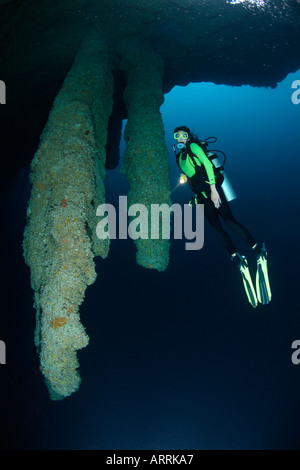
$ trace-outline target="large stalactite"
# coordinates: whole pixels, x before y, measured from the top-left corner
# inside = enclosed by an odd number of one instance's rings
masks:
[[[40,145],[32,162],[31,171],[32,192],[27,214],[28,220],[24,237],[24,254],[31,271],[31,283],[35,293],[36,322],[35,343],[40,354],[41,366],[52,399],[59,399],[69,395],[78,389],[80,381],[76,351],[88,345],[88,337],[80,321],[79,307],[84,298],[86,287],[94,282],[96,278],[95,266],[93,259],[96,254],[106,258],[109,248],[109,239],[100,240],[96,236],[95,230],[97,205],[105,201],[104,181],[105,171],[105,146],[108,122],[112,107],[113,85],[112,72],[105,42],[89,40],[84,42],[69,73],[64,82],[61,90],[55,100],[45,129],[41,137]]]
[[[169,240],[162,237],[161,227],[157,227],[159,235],[158,239],[151,238],[151,222],[150,217],[152,204],[170,204],[170,190],[168,153],[165,143],[164,129],[160,111],[160,107],[164,99],[162,91],[163,63],[158,54],[148,46],[134,41],[126,41],[121,48],[122,60],[120,66],[126,71],[127,84],[124,95],[125,102],[128,114],[128,120],[125,131],[126,149],[122,169],[128,180],[130,187],[128,198],[128,204],[143,204],[147,209],[148,217],[144,222],[147,226],[145,239],[141,237],[136,240],[137,250],[137,263],[145,267],[162,271],[166,269],[169,259]]]

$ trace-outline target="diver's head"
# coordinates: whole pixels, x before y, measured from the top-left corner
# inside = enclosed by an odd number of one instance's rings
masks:
[[[182,144],[186,145],[186,143],[189,139],[191,133],[189,128],[185,126],[179,126],[174,129],[174,138],[177,142],[177,146],[178,144]]]

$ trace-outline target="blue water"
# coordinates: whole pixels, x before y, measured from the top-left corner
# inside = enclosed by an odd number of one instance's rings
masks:
[[[22,171],[3,197],[1,242],[4,274],[2,298],[3,328],[0,339],[5,340],[7,348],[7,366],[0,366],[1,390],[1,443],[2,448],[35,449],[275,449],[300,448],[299,421],[300,366],[291,362],[291,342],[300,338],[298,292],[299,241],[298,196],[300,106],[291,102],[293,80],[300,79],[300,70],[285,79],[275,90],[196,84],[175,88],[167,95],[161,109],[169,152],[171,187],[176,187],[179,173],[172,149],[174,126],[186,124],[203,139],[213,134],[219,138],[216,146],[227,153],[226,170],[238,196],[231,204],[235,216],[248,227],[258,240],[266,242],[269,253],[269,268],[273,297],[271,304],[253,309],[247,301],[240,277],[209,226],[205,225],[205,244],[201,251],[185,251],[183,241],[171,241],[170,266],[164,273],[148,271],[135,264],[135,248],[132,241],[112,241],[109,258],[97,261],[98,280],[87,289],[85,301],[81,309],[81,318],[90,338],[90,345],[79,353],[82,382],[79,391],[61,402],[50,402],[33,343],[34,315],[28,268],[24,265],[21,247],[27,201],[30,193],[27,168]],[[108,203],[128,191],[125,178],[115,170],[109,172],[106,179]],[[173,202],[187,203],[191,192],[180,186],[172,194]],[[233,236],[240,253],[250,254],[244,242]]]

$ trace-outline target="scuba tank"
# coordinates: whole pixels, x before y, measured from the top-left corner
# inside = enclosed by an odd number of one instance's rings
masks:
[[[222,165],[218,156],[212,152],[207,152],[207,156],[214,166],[217,169],[221,167],[220,172],[224,178],[223,182],[221,185],[221,187],[224,193],[225,199],[229,202],[233,200],[237,197],[235,192],[224,170],[224,162]]]

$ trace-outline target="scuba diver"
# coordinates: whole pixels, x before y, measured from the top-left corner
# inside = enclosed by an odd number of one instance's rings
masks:
[[[174,129],[174,137],[177,142],[178,153],[174,148],[177,163],[182,172],[179,181],[188,183],[195,195],[195,202],[204,205],[204,214],[207,220],[220,239],[231,258],[240,271],[247,296],[250,303],[255,308],[259,302],[267,305],[271,300],[271,293],[268,276],[267,263],[267,252],[264,243],[258,244],[247,228],[236,220],[227,202],[236,196],[230,193],[231,187],[224,172],[223,165],[218,164],[218,155],[205,151],[210,139],[218,140],[214,137],[201,142],[186,126],[181,126]],[[246,257],[238,253],[231,238],[221,225],[220,218],[225,222],[227,226],[241,237],[249,245],[257,260],[256,285],[256,293],[253,285]]]

